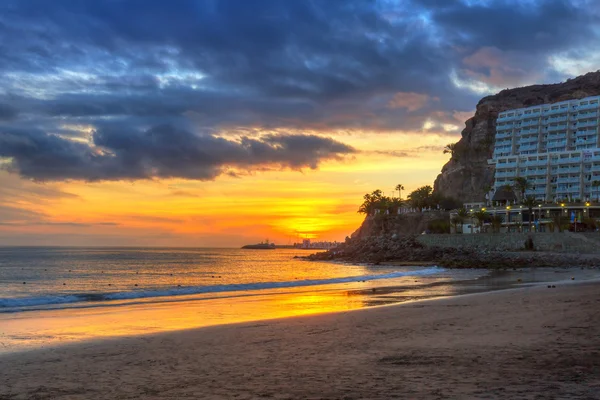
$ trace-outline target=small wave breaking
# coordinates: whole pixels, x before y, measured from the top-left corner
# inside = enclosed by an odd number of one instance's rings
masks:
[[[67,304],[140,299],[181,296],[202,294],[275,289],[313,286],[399,278],[407,276],[416,276],[433,275],[443,272],[444,268],[432,267],[419,270],[354,276],[326,279],[301,280],[274,282],[265,282],[219,285],[177,287],[155,290],[143,290],[115,292],[40,296],[36,297],[0,298],[0,312],[14,312],[16,308],[26,309],[33,307]]]

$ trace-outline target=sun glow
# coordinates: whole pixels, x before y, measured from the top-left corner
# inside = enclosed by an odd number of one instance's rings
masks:
[[[20,209],[18,218],[6,219],[0,229],[0,240],[7,244],[20,243],[18,238],[26,238],[32,244],[92,245],[142,245],[235,247],[267,238],[279,244],[293,243],[305,238],[342,241],[359,226],[364,216],[356,212],[365,193],[380,189],[392,195],[396,184],[401,183],[406,187],[403,197],[416,187],[432,183],[447,155],[442,154],[441,149],[451,138],[443,131],[418,133],[419,141],[415,142],[416,133],[362,133],[334,137],[361,150],[350,159],[343,161],[332,160],[322,163],[317,170],[276,170],[248,173],[241,177],[223,176],[214,181],[207,182],[178,179],[100,182],[87,183],[78,181],[43,184],[25,181],[5,172],[0,172],[0,178],[5,184],[1,190],[0,206]],[[54,193],[40,202],[40,190]],[[70,126],[67,128],[85,131],[85,126]]]

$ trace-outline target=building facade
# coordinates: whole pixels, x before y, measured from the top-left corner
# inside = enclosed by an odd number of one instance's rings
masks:
[[[531,186],[525,194],[543,202],[580,201],[597,200],[600,194],[600,151],[599,116],[600,96],[585,98],[510,110],[500,113],[496,122],[496,133],[493,157],[487,163],[495,165],[494,192],[507,185],[513,185],[515,178],[524,177]]]

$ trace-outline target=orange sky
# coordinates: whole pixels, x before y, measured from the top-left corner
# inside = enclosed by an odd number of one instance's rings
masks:
[[[215,181],[169,180],[138,181],[35,183],[1,171],[0,181],[4,183],[0,198],[0,205],[14,211],[3,218],[0,227],[0,245],[89,245],[234,247],[267,239],[280,244],[292,243],[305,236],[317,240],[342,240],[359,226],[363,217],[356,212],[364,194],[378,188],[391,195],[396,184],[401,183],[407,188],[403,196],[420,185],[431,184],[448,158],[441,150],[444,145],[457,139],[457,132],[439,134],[424,130],[421,134],[396,132],[384,133],[357,133],[332,136],[362,151],[358,154],[341,161],[327,161],[315,170],[276,170],[257,172],[241,177],[220,176]]]

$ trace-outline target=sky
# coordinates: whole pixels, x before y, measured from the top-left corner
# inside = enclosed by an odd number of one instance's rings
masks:
[[[456,142],[480,98],[503,89],[538,83],[555,83],[599,68],[600,4],[594,0],[178,0],[2,0],[0,8],[0,245],[236,247],[266,239],[284,245],[307,237],[316,240],[342,240],[358,227],[363,217],[356,212],[364,194],[378,188],[390,196],[398,183],[405,187],[402,197],[419,186],[431,184],[448,158],[442,151],[446,144]]]

